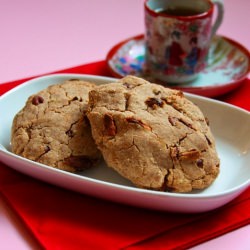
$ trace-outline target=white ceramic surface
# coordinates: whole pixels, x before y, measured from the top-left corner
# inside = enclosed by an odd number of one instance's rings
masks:
[[[19,86],[0,97],[0,160],[14,169],[28,175],[56,185],[83,193],[110,200],[137,206],[166,211],[183,212],[191,212],[189,213],[209,211],[224,205],[233,199],[246,189],[250,183],[250,113],[233,106],[206,98],[188,94],[186,96],[198,105],[209,119],[212,130],[215,136],[218,151],[221,161],[221,173],[214,183],[208,188],[204,190],[186,194],[169,193],[153,191],[136,188],[129,182],[107,167],[104,163],[96,168],[90,169],[79,174],[74,174],[55,169],[20,157],[10,152],[10,133],[12,121],[14,116],[23,106],[28,96],[52,84],[58,83],[71,78],[78,78],[95,82],[98,84],[114,81],[114,79],[110,78],[95,76],[71,74],[56,74],[34,79]]]

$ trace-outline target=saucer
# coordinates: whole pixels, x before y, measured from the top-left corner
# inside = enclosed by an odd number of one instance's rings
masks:
[[[145,64],[145,43],[143,35],[139,35],[123,41],[116,45],[108,52],[106,60],[109,69],[114,77],[123,77],[127,75],[133,75],[147,79],[152,82],[155,82],[171,88],[179,89],[183,91],[209,97],[219,96],[233,90],[239,86],[247,76],[250,70],[250,55],[249,51],[237,42],[223,36],[217,35],[213,38],[209,52],[207,66],[194,81],[183,84],[169,84],[153,78],[147,71]]]

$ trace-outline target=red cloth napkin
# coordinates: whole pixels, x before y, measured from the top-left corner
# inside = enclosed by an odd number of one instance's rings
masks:
[[[250,223],[249,211],[250,207],[250,189],[246,190],[243,194],[223,207],[209,212],[198,214],[179,214],[154,211],[113,203],[60,188],[40,181],[24,175],[0,163],[0,193],[6,200],[10,206],[19,216],[43,248],[48,249],[168,249],[185,249]],[[250,110],[250,80],[246,80],[242,86],[234,92],[220,98],[220,99]],[[82,73],[109,76],[105,61],[89,64],[64,70],[56,73]],[[23,82],[25,79],[0,85],[0,94]]]

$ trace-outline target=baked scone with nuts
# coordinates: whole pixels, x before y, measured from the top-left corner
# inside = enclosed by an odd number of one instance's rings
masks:
[[[150,83],[140,78],[128,76],[116,82],[99,86],[89,92],[89,110],[87,113],[91,126],[93,137],[107,164],[123,176],[131,181],[137,186],[143,188],[163,191],[184,192],[189,192],[195,189],[203,189],[209,186],[219,174],[219,166],[220,162],[216,151],[214,138],[210,130],[207,120],[197,106],[187,99],[181,91],[166,88],[162,86]]]
[[[91,134],[90,124],[86,116],[86,112],[88,103],[88,94],[95,86],[95,84],[76,79],[72,79],[62,83],[50,86],[36,94],[29,97],[23,109],[18,112],[13,121],[11,139],[12,152],[16,154],[34,161],[41,163],[60,169],[72,172],[80,171],[95,164],[101,157],[101,153],[97,148]]]

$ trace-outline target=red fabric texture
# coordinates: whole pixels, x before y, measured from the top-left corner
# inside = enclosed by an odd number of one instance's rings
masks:
[[[6,200],[10,206],[14,210],[37,240],[42,248],[49,249],[169,249],[185,249],[250,223],[250,188],[237,198],[223,207],[209,212],[198,214],[179,214],[154,211],[118,204],[88,196],[60,188],[40,181],[24,175],[0,163],[0,193]],[[219,98],[220,99],[250,111],[250,80],[246,80],[238,90]],[[55,73],[78,73],[109,76],[105,61],[101,61],[60,71]],[[0,95],[28,79],[23,79],[0,85]]]

